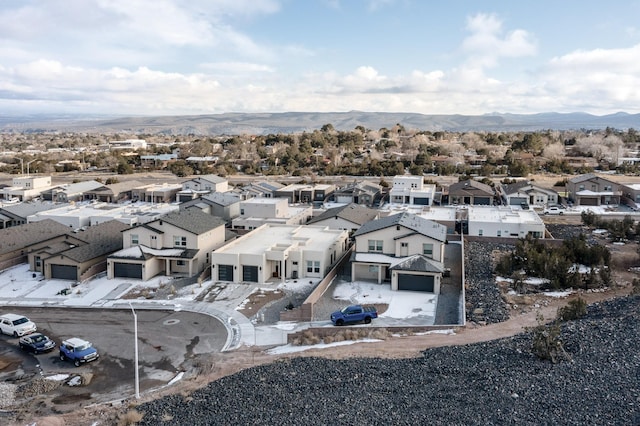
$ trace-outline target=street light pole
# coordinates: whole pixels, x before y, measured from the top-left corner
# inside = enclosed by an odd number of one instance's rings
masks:
[[[129,305],[132,311],[134,318],[134,349],[135,355],[134,353],[135,375],[135,398],[138,399],[140,398],[139,387],[139,377],[138,354],[138,338],[137,319],[137,315],[135,311],[130,302],[129,301]]]

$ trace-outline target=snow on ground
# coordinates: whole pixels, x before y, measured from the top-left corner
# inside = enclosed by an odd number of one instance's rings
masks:
[[[102,299],[118,299],[135,287],[148,288],[157,288],[163,284],[169,283],[172,279],[162,276],[153,278],[145,282],[137,280],[117,279],[108,279],[104,276],[72,286],[72,282],[63,280],[44,280],[42,274],[29,271],[29,264],[22,264],[0,272],[0,300],[15,304],[52,303],[70,306],[89,306]],[[180,289],[175,298],[187,299],[192,300],[206,287],[196,284]],[[62,295],[61,291],[69,291]]]
[[[431,293],[403,291],[395,291],[391,290],[390,284],[381,284],[366,282],[354,281],[356,282],[340,283],[334,287],[333,298],[348,301],[355,304],[388,304],[388,309],[379,317],[384,317],[402,319],[420,316],[435,316],[438,296]]]
[[[311,349],[320,349],[332,347],[349,345],[357,343],[365,343],[378,342],[382,340],[376,339],[362,339],[360,340],[352,340],[329,343],[327,344],[323,343],[312,345],[302,345],[296,346],[289,344],[281,346],[276,347],[268,350],[267,353],[272,355],[299,352]]]

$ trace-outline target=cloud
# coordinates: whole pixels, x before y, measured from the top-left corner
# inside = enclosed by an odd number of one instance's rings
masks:
[[[505,57],[511,58],[536,55],[537,51],[536,43],[531,34],[525,30],[519,29],[504,34],[502,22],[496,15],[480,13],[467,18],[467,29],[471,34],[465,38],[462,44],[462,51],[469,55],[468,64],[475,67],[482,68],[495,66],[500,58]]]

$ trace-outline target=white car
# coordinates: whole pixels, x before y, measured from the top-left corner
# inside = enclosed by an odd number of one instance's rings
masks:
[[[11,335],[15,337],[23,336],[37,331],[37,325],[24,316],[10,313],[0,316],[0,331],[4,334]]]
[[[566,210],[562,207],[558,206],[551,206],[545,209],[544,210],[544,214],[547,215],[563,215],[565,211]]]

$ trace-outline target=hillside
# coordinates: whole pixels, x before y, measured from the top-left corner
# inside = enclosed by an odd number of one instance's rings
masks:
[[[351,111],[339,112],[230,113],[212,115],[121,117],[72,116],[68,115],[0,116],[0,132],[40,132],[47,131],[70,132],[144,134],[194,134],[198,135],[294,133],[319,129],[325,124],[332,124],[337,130],[353,130],[357,125],[370,129],[390,128],[399,123],[407,129],[431,131],[517,131],[591,129],[602,129],[609,127],[619,129],[640,128],[640,114],[619,113],[601,116],[582,113],[503,114],[498,113],[474,116],[466,115],[428,115],[413,113],[387,113]]]

